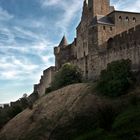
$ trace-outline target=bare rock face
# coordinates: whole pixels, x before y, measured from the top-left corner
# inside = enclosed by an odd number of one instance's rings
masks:
[[[32,110],[27,109],[18,115],[6,124],[4,128],[1,130],[0,135],[0,140],[51,140],[56,139],[55,133],[56,135],[62,127],[69,125],[71,121],[75,119],[75,116],[80,116],[80,114],[87,116],[96,114],[97,110],[101,106],[105,106],[103,105],[110,103],[104,99],[102,99],[97,96],[93,93],[91,92],[91,88],[92,87],[87,84],[74,84],[76,85],[71,85],[58,90],[48,94],[37,101]]]

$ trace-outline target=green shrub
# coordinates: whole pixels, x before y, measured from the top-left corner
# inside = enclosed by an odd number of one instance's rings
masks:
[[[104,135],[104,130],[99,128],[100,129],[96,129],[92,131],[84,133],[85,134],[82,134],[73,140],[92,140],[93,139],[100,140],[104,137],[105,133]]]
[[[137,106],[140,102],[140,97],[139,96],[134,94],[135,95],[131,95],[128,100],[131,106],[132,105]]]
[[[14,106],[2,109],[0,113],[0,128],[2,128],[7,122],[18,114],[22,111],[22,107],[19,105],[15,105],[17,106]]]
[[[20,105],[22,108],[23,109],[27,108],[28,106],[28,99],[26,97],[22,97],[20,100]]]
[[[64,64],[61,69],[57,72],[53,81],[51,85],[52,85],[52,89],[55,90],[70,84],[82,82],[82,76],[81,72],[79,68],[71,64],[67,63],[68,64]]]
[[[113,97],[115,97],[123,94],[127,92],[126,91],[133,82],[133,75],[131,71],[131,62],[128,58],[127,60],[122,59],[122,60],[115,61],[108,64],[107,69],[102,71],[100,77],[99,81],[97,83],[97,89],[101,94]]]
[[[97,119],[99,128],[101,128],[108,131],[111,130],[112,126],[112,122],[113,123],[115,118],[117,115],[117,111],[110,105],[106,105],[100,109],[98,109],[98,114],[97,112],[98,121]]]
[[[8,120],[9,122],[8,110],[10,109],[3,109],[0,113],[0,130],[4,125],[4,123],[5,125]]]
[[[90,131],[92,132],[87,132],[83,134],[82,134],[74,139],[72,140],[122,140],[117,138],[119,137],[116,136],[116,135],[105,132],[103,129],[97,128],[97,129]]]
[[[45,93],[46,94],[50,93],[52,90],[52,89],[53,88],[50,87],[46,88]]]
[[[137,140],[139,136],[140,137],[139,133],[140,135],[140,105],[136,106],[134,106],[130,107],[119,115],[117,116],[113,125],[113,130],[117,135],[119,137],[125,140],[125,139],[130,140]],[[136,138],[137,136],[137,139]]]
[[[21,112],[22,112],[23,109],[22,108],[20,105],[15,105],[17,106],[11,107],[9,108],[8,115],[11,119],[12,118],[14,117]]]

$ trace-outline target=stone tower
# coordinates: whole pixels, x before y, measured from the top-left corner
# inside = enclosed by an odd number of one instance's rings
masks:
[[[65,35],[64,35],[58,46],[54,48],[55,60],[55,65],[58,70],[62,65],[68,61],[68,57],[70,53],[68,53],[68,49],[70,49],[66,46],[68,46],[68,43],[66,38]]]
[[[66,37],[64,35],[59,45],[54,48],[55,62],[55,67],[50,67],[44,71],[39,84],[35,85],[34,89],[35,93],[37,91],[41,97],[45,92],[46,88],[50,87],[53,78],[56,72],[66,63],[70,63],[75,65],[79,67],[82,71],[82,75],[85,79],[92,80],[96,80],[99,78],[100,72],[106,68],[108,63],[118,60],[123,59],[130,59],[132,62],[132,70],[137,71],[135,70],[140,70],[140,41],[139,37],[140,33],[140,13],[137,13],[125,11],[116,11],[114,6],[110,6],[110,0],[83,0],[83,10],[81,19],[76,29],[76,37],[72,43],[68,44]]]
[[[107,15],[110,11],[110,0],[88,0],[89,13],[92,15],[90,15],[91,17],[92,18],[98,15]]]
[[[68,45],[67,39],[66,39],[65,35],[64,35],[59,45],[59,47],[64,47]]]

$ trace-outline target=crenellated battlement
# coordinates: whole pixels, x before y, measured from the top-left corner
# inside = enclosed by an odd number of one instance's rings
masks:
[[[64,36],[57,47],[54,47],[55,63],[55,67],[51,67],[43,71],[43,75],[41,77],[39,84],[34,85],[34,92],[38,92],[41,97],[45,93],[45,89],[50,86],[54,76],[56,72],[61,68],[63,64],[67,63],[71,63],[78,66],[81,70],[84,78],[91,80],[96,80],[99,76],[101,71],[106,68],[108,63],[118,60],[123,59],[130,59],[132,62],[132,70],[136,70],[140,69],[140,37],[139,39],[140,33],[140,13],[129,12],[121,11],[116,11],[113,6],[110,6],[110,0],[84,0],[83,6],[83,10],[80,23],[76,29],[76,37],[72,43],[68,44],[66,37]]]
[[[108,49],[105,51],[120,51],[124,49],[129,49],[133,47],[139,47],[138,44],[140,44],[140,38],[139,40],[140,30],[140,25],[138,25],[130,29],[129,30],[115,36],[116,37],[110,38],[104,45],[103,43],[103,47],[105,47]]]
[[[124,59],[130,59],[132,63],[132,70],[136,71],[139,70],[140,70],[140,41],[139,37],[140,33],[140,25],[138,25],[134,27],[111,38],[101,46],[99,47],[104,48],[103,51],[100,51],[96,54],[92,52],[91,52],[90,56],[89,67],[90,74],[88,75],[93,78],[91,79],[97,79],[100,74],[101,71],[107,67],[107,64],[112,62],[113,61]]]
[[[8,103],[6,104],[0,104],[0,109],[6,109],[10,107],[11,106],[11,102],[10,104]]]
[[[40,97],[41,96],[44,95],[46,88],[50,87],[50,85],[54,76],[56,71],[56,67],[50,66],[52,67],[50,67],[47,69],[43,71],[43,75],[42,75],[39,83],[34,85],[34,93],[38,93]]]

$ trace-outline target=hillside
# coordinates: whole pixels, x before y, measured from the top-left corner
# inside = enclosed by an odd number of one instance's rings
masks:
[[[115,140],[115,139],[119,140],[124,140],[122,136],[122,138],[119,137],[117,138],[115,137],[120,136],[118,130],[124,128],[131,128],[131,130],[125,131],[125,134],[132,132],[135,136],[134,140],[140,139],[140,113],[139,98],[140,88],[138,87],[132,91],[128,95],[115,99],[111,99],[104,97],[98,96],[93,89],[93,85],[87,84],[75,84],[63,88],[53,92],[43,97],[36,102],[32,110],[28,109],[25,110],[10,121],[8,122],[0,132],[0,140],[89,140],[95,138],[101,140],[109,139]],[[132,125],[135,126],[134,131],[131,124],[126,124],[130,121],[133,121]],[[125,138],[128,139],[129,138],[132,140],[131,136]],[[129,113],[132,110],[133,114]],[[135,117],[136,120],[133,120],[133,117]],[[82,137],[83,131],[85,133]],[[124,112],[124,116],[120,116],[123,114]],[[128,113],[129,117],[127,115],[127,111]],[[134,114],[136,116],[132,116]],[[122,118],[126,116],[126,118]],[[123,120],[121,123],[121,119]],[[137,124],[137,126],[134,125]]]

